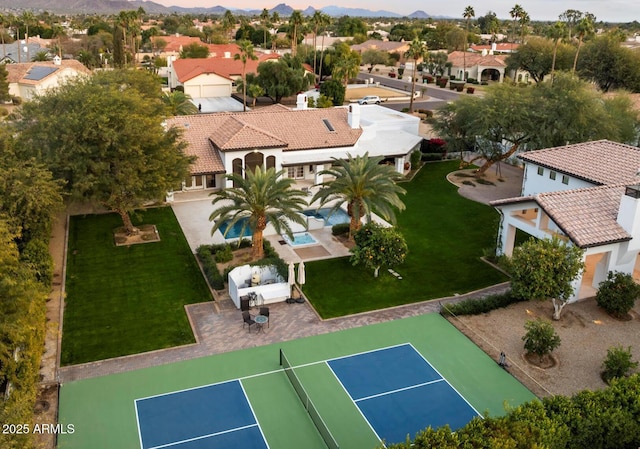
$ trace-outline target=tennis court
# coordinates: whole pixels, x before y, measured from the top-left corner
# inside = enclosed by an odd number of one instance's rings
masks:
[[[75,434],[59,436],[59,448],[197,449],[218,448],[292,449],[303,447],[310,449],[358,449],[379,447],[381,440],[390,443],[403,441],[425,427],[448,424],[454,429],[464,426],[472,417],[488,412],[493,416],[504,414],[504,403],[515,406],[535,397],[438,314],[431,314],[281,343],[66,384],[61,387],[59,423],[75,425]]]

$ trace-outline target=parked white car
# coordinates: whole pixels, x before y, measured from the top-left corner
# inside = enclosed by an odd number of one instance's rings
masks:
[[[380,104],[381,100],[379,96],[366,96],[358,100],[358,103],[362,105],[373,104]]]

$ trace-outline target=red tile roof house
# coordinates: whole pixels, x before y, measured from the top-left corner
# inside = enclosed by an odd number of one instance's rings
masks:
[[[503,55],[483,54],[469,52],[455,51],[448,55],[448,60],[452,65],[450,73],[459,80],[463,79],[463,74],[465,70],[467,74],[466,79],[473,78],[479,81],[497,81],[501,82],[504,80],[507,56]]]
[[[640,279],[640,148],[604,140],[522,153],[519,157],[525,164],[522,196],[491,202],[501,215],[501,224],[498,237],[498,254],[511,255],[514,247],[516,229],[538,238],[550,238],[554,235],[584,250],[585,271],[574,280],[574,294],[571,301],[594,296],[601,281],[605,280],[609,271],[618,271],[634,275],[636,279]]]
[[[305,95],[301,93],[298,97],[298,108],[294,109],[278,104],[248,112],[205,114],[175,117],[167,119],[167,127],[179,127],[187,144],[186,153],[197,158],[191,169],[191,177],[184,182],[183,190],[209,189],[220,189],[231,185],[229,181],[224,179],[225,174],[238,173],[260,166],[273,167],[286,170],[286,176],[296,179],[301,188],[322,182],[324,178],[317,173],[329,166],[333,159],[366,154],[388,158],[399,172],[403,172],[410,153],[419,148],[422,138],[419,134],[419,118],[376,105],[362,106],[355,104],[344,107],[320,109],[307,109]]]
[[[235,90],[235,81],[242,77],[243,65],[241,61],[234,59],[234,54],[226,52],[220,57],[169,60],[169,76],[168,81],[170,89],[174,89],[178,86],[184,86],[184,92],[194,98],[229,97]],[[280,56],[275,54],[256,53],[258,60],[248,60],[246,64],[246,73],[256,73],[258,64],[266,61],[277,60]]]

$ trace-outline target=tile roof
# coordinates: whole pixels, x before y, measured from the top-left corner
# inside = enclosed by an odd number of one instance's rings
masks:
[[[532,163],[600,185],[637,182],[636,174],[640,168],[640,148],[605,140],[594,141],[522,153],[518,157],[524,161]]]
[[[183,129],[183,139],[188,143],[187,154],[197,156],[198,160],[192,168],[192,173],[224,172],[224,167],[215,147],[225,151],[240,151],[255,148],[283,148],[283,151],[291,151],[354,146],[362,134],[362,128],[352,129],[347,122],[347,108],[335,108],[299,110],[290,109],[280,105],[249,112],[208,114],[174,117],[167,120],[167,126],[177,126]],[[326,119],[335,130],[331,132],[325,124]]]
[[[625,190],[625,184],[612,185],[562,191],[541,193],[533,196],[512,198],[491,202],[492,206],[499,207],[503,205],[515,204],[534,200],[578,247],[585,248],[629,240],[633,237],[617,222],[617,218],[620,202]]]
[[[492,67],[506,67],[506,58],[509,56],[503,55],[484,55],[472,53],[467,52],[467,53],[460,51],[454,51],[448,55],[448,62],[452,63],[454,67],[461,67],[466,64],[467,67],[479,66]]]
[[[200,75],[204,74],[213,73],[228,79],[233,79],[242,75],[243,67],[242,61],[233,59],[233,54],[231,58],[198,58],[178,59],[172,63],[179,82],[184,83]],[[279,55],[275,54],[257,54],[259,60],[248,60],[246,64],[246,73],[256,73],[258,64],[268,60],[275,60],[279,59]]]
[[[385,41],[370,39],[360,44],[352,45],[351,49],[355,51],[365,51],[371,49],[375,49],[388,52],[399,51],[408,48],[409,44],[408,42],[389,41]]]
[[[62,60],[59,66],[50,61],[48,62],[35,62],[10,64],[4,65],[8,73],[7,81],[10,83],[37,84],[44,79],[58,71],[60,69],[68,68],[83,74],[91,74],[90,70],[77,60],[68,59],[70,60]],[[43,70],[50,71],[47,76],[37,79],[29,79],[29,73],[35,69],[36,71]],[[39,69],[42,67],[47,69]]]

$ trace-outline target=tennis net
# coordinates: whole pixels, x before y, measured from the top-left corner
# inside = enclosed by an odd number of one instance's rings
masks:
[[[294,369],[282,350],[280,350],[280,365],[283,367],[284,371],[312,420],[329,449],[339,449],[339,445],[331,433],[299,379],[295,373]]]

